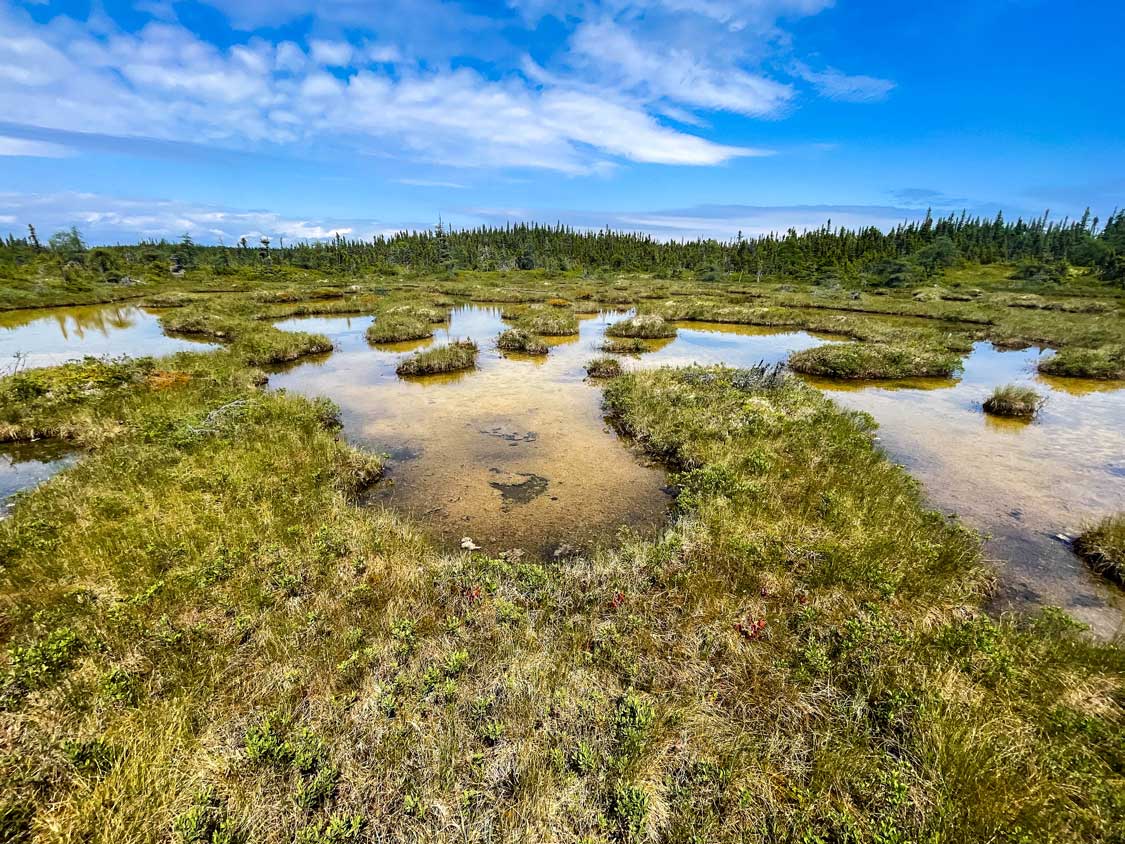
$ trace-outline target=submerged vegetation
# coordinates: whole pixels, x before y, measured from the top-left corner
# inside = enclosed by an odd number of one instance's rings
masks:
[[[64,439],[88,449],[82,460],[21,497],[0,527],[0,840],[235,842],[516,841],[665,842],[1121,841],[1125,663],[1120,644],[1095,641],[1059,610],[996,619],[984,611],[993,585],[975,534],[925,505],[917,484],[876,447],[870,416],[846,411],[780,368],[687,368],[625,373],[612,357],[592,361],[612,423],[671,471],[677,507],[661,535],[540,561],[522,553],[442,552],[404,515],[358,503],[383,470],[380,458],[345,445],[334,405],[268,389],[260,366],[330,349],[326,338],[275,329],[270,320],[317,313],[375,315],[371,327],[428,330],[459,301],[510,302],[516,327],[500,336],[530,346],[545,325],[577,332],[576,310],[607,302],[637,308],[633,325],[684,319],[805,328],[855,338],[792,355],[793,369],[850,378],[950,375],[974,342],[1047,343],[1061,350],[1043,362],[1108,358],[1125,339],[1119,290],[1102,275],[1123,225],[1119,216],[1096,235],[1083,227],[940,221],[887,234],[820,232],[729,244],[660,244],[640,238],[529,227],[480,233],[435,233],[256,252],[163,243],[83,253],[71,269],[20,241],[1,247],[4,304],[97,300],[143,289],[168,328],[214,339],[218,348],[152,360],[87,360],[0,378],[0,440]],[[408,375],[475,366],[477,346],[456,341],[401,359]],[[1121,516],[1113,517],[1075,543],[1086,558],[1121,565]],[[489,274],[464,268],[486,247],[536,268]],[[663,279],[604,272],[624,268],[675,263]],[[962,257],[1024,264],[952,264],[943,236]],[[644,333],[606,342],[635,349]],[[541,270],[545,255],[575,264]],[[242,292],[202,296],[219,285]],[[1104,250],[1082,265],[1083,249]]]
[[[1037,415],[1042,406],[1044,400],[1035,390],[1029,387],[1009,384],[997,387],[982,405],[984,412],[992,415],[1025,419],[1032,419]]]
[[[442,345],[421,351],[401,361],[395,371],[400,375],[424,375],[445,373],[475,368],[478,348],[472,340],[458,340]]]
[[[1125,512],[1119,512],[1106,518],[1079,536],[1075,542],[1075,550],[1089,565],[1095,571],[1125,587]]]
[[[823,377],[859,380],[884,379],[898,379],[916,377],[948,377],[960,368],[960,358],[958,354],[941,349],[917,345],[887,345],[876,343],[839,343],[820,346],[794,353],[789,359],[789,368],[802,373]]]

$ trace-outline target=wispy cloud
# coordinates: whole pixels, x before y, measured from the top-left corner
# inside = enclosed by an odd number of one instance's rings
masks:
[[[68,157],[74,154],[73,150],[66,146],[46,141],[0,135],[0,156],[25,157],[58,158]]]
[[[803,63],[797,61],[794,65],[794,73],[813,85],[822,95],[830,99],[846,102],[858,103],[873,102],[885,99],[895,87],[894,81],[863,75],[850,75],[831,67],[821,71],[815,71]]]

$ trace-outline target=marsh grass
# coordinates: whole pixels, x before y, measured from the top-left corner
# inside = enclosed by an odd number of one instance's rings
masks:
[[[613,337],[643,339],[651,339],[670,338],[676,336],[676,327],[657,314],[644,314],[627,319],[618,321],[607,327],[606,336]]]
[[[1075,550],[1090,566],[1096,572],[1114,581],[1120,585],[1125,586],[1125,512],[1109,516],[1079,536],[1075,542]]]
[[[592,378],[597,378],[602,379],[615,377],[619,375],[623,372],[620,362],[612,357],[604,356],[590,360],[585,367],[588,376]]]
[[[960,368],[960,355],[940,348],[912,345],[889,345],[866,343],[834,343],[796,352],[789,357],[788,366],[794,371],[822,377],[855,380],[894,379],[917,377],[948,377]]]
[[[218,311],[212,303],[176,309],[160,316],[164,329],[170,333],[212,339],[229,345],[231,350],[251,365],[258,366],[288,362],[304,357],[331,351],[332,343],[322,335],[280,330],[272,326],[248,317],[245,312],[234,309]]]
[[[573,310],[548,306],[538,307],[534,306],[518,314],[519,327],[530,333],[545,336],[571,336],[579,333],[578,319]]]
[[[475,368],[478,348],[473,340],[458,340],[447,344],[418,352],[400,362],[395,371],[400,375],[413,376],[443,373]]]
[[[1026,419],[1032,419],[1037,415],[1044,402],[1044,398],[1037,393],[1034,389],[1024,386],[1010,384],[995,388],[991,395],[984,401],[982,406],[985,413],[998,416]]]
[[[400,313],[394,314],[377,314],[366,330],[365,335],[368,341],[372,343],[392,343],[429,338],[433,336],[434,330],[431,323],[410,314]]]
[[[1125,344],[1104,346],[1096,348],[1063,348],[1053,355],[1042,360],[1038,365],[1038,371],[1044,374],[1062,377],[1088,378],[1106,380],[1125,379]]]
[[[347,844],[397,840],[437,842],[824,842],[1121,841],[1125,660],[1118,644],[1095,642],[1056,609],[1028,618],[990,618],[982,609],[993,578],[981,562],[979,537],[926,506],[917,483],[878,450],[871,417],[842,410],[818,392],[776,369],[687,368],[624,373],[604,383],[605,410],[615,425],[672,472],[678,511],[659,537],[544,563],[522,554],[440,553],[407,518],[359,502],[381,461],[344,444],[332,403],[267,391],[233,339],[265,304],[216,303],[210,317],[231,319],[227,348],[151,361],[87,362],[0,379],[0,421],[10,432],[59,431],[91,449],[82,460],[22,497],[0,528],[0,828],[10,839],[135,844],[163,841]],[[866,317],[822,311],[816,319],[866,325]],[[806,319],[806,311],[771,309],[768,318]],[[1047,320],[1070,315],[1008,309]]]
[[[610,354],[640,354],[649,350],[649,346],[644,343],[643,340],[636,338],[607,338],[600,346],[601,350]]]
[[[517,328],[505,330],[498,335],[497,346],[501,351],[515,352],[533,355],[546,355],[549,351],[549,347],[539,338],[527,331]]]

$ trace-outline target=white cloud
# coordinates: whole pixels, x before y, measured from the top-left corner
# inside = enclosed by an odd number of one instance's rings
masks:
[[[73,150],[66,146],[50,142],[21,138],[0,135],[0,156],[55,158],[61,158],[73,155]]]
[[[601,82],[616,83],[654,99],[663,98],[686,105],[758,116],[775,114],[788,102],[794,93],[790,86],[744,71],[730,61],[721,60],[717,62],[686,47],[676,46],[655,49],[653,43],[642,43],[631,31],[612,21],[604,20],[580,25],[571,39],[572,50],[597,69]]]
[[[199,242],[215,242],[220,240],[233,245],[242,235],[253,241],[263,235],[292,241],[329,239],[337,235],[366,238],[398,231],[397,227],[374,220],[297,218],[268,211],[233,209],[158,199],[134,199],[73,192],[39,195],[0,193],[0,223],[7,225],[31,222],[41,231],[55,231],[75,225],[93,242],[131,242],[141,239],[176,239],[186,232]]]
[[[828,68],[818,73],[802,63],[794,63],[794,73],[814,85],[822,95],[834,100],[857,103],[883,100],[894,88],[896,84],[892,81],[865,75],[849,75],[833,68]]]
[[[182,27],[152,22],[134,35],[113,29],[103,36],[65,17],[44,25],[0,10],[0,96],[0,113],[19,116],[23,123],[44,128],[166,140],[224,144],[253,148],[254,144],[345,143],[364,153],[385,154],[398,146],[418,158],[463,166],[548,168],[570,173],[596,172],[612,166],[614,159],[682,165],[711,165],[760,151],[718,143],[661,123],[640,101],[624,92],[597,94],[564,82],[544,86],[517,74],[494,80],[471,68],[429,70],[401,62],[389,70],[377,62],[340,76],[327,71],[327,65],[359,60],[350,45],[315,40],[308,53],[289,41],[275,46],[258,39],[225,51],[202,41]],[[391,58],[389,49],[377,48],[366,57]],[[719,88],[709,96],[719,99],[725,89]]]

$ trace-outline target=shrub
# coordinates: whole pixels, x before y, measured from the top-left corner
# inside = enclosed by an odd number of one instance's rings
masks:
[[[404,360],[397,366],[396,371],[399,375],[416,375],[437,374],[475,368],[478,348],[472,340],[457,341],[418,353]]]
[[[987,413],[998,416],[1031,419],[1038,413],[1044,401],[1042,397],[1031,388],[1010,384],[995,388],[993,392],[983,403],[983,410]]]

